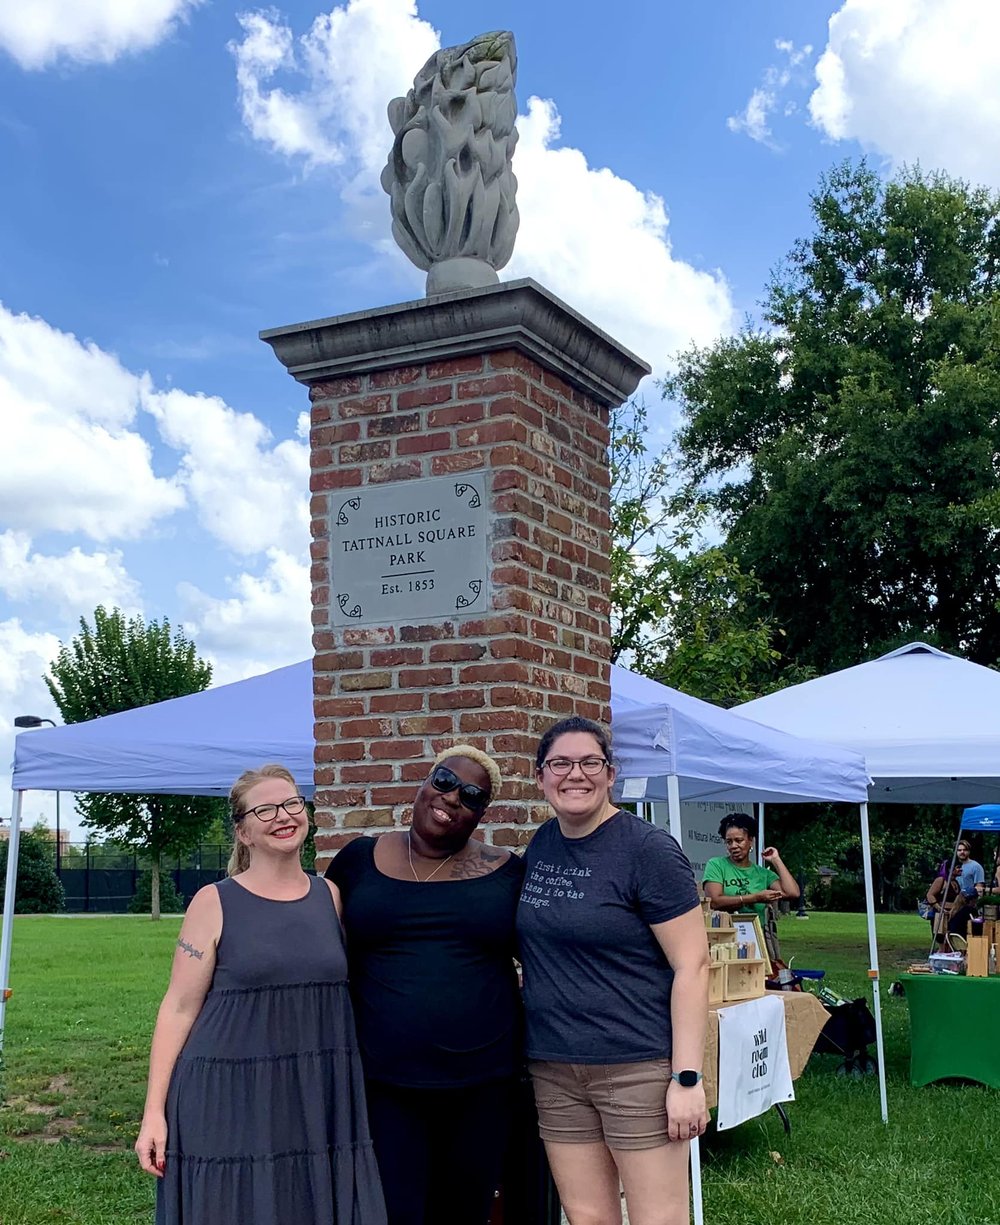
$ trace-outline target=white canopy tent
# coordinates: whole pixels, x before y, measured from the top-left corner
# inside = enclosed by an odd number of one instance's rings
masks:
[[[865,757],[872,780],[868,794],[869,802],[976,804],[1000,800],[1000,673],[917,641],[865,663],[793,686],[736,707],[733,712],[768,726],[857,751]]]

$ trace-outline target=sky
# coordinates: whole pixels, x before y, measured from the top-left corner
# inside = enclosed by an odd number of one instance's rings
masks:
[[[258,330],[422,297],[424,277],[394,245],[379,175],[392,142],[384,109],[436,49],[496,28],[512,28],[518,44],[518,241],[502,279],[532,276],[647,360],[660,376],[690,344],[708,345],[755,315],[771,270],[809,226],[809,194],[833,164],[865,154],[884,173],[915,162],[1000,189],[1000,7],[991,0],[625,0],[613,4],[468,0],[289,0],[265,9],[219,0],[33,0],[0,6],[0,758],[10,761],[16,714],[59,718],[41,679],[57,649],[101,603],[182,627],[224,683],[309,656],[307,396],[257,337]],[[667,438],[676,422],[651,379],[643,388],[656,437]],[[52,796],[30,796],[24,819],[52,818]]]

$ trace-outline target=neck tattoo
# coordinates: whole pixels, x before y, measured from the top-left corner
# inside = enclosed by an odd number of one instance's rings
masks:
[[[454,856],[454,852],[450,854],[425,878],[420,878],[416,873],[412,857],[412,845],[410,833],[407,830],[407,845],[408,859],[411,872],[415,881],[419,883],[425,883],[431,880]]]

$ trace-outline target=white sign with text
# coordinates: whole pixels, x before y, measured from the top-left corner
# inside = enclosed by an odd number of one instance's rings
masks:
[[[700,884],[706,862],[710,858],[726,854],[725,846],[718,834],[719,824],[725,815],[739,809],[734,804],[718,802],[686,802],[681,803],[682,833],[681,845],[694,870],[696,881]],[[654,824],[669,830],[669,815],[666,803],[652,804]]]
[[[775,1104],[795,1100],[787,1047],[784,1003],[777,994],[721,1008],[718,1012],[719,1035],[718,1098],[717,1129],[721,1131],[763,1114]]]

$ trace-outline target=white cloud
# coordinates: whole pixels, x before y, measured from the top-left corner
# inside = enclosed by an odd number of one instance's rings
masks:
[[[218,398],[176,390],[159,393],[148,389],[143,392],[144,406],[157,422],[163,441],[183,453],[179,476],[204,528],[238,555],[258,554],[274,547],[297,555],[306,552],[308,541],[309,450],[307,442],[285,439],[272,446],[273,438],[266,426],[252,414],[237,412]]]
[[[121,553],[117,551],[86,553],[76,546],[63,555],[45,555],[32,551],[30,538],[25,534],[8,531],[0,534],[0,589],[10,600],[22,603],[43,603],[49,612],[75,617],[100,604],[119,607],[129,616],[142,611],[139,587],[125,569]]]
[[[144,380],[125,370],[115,357],[39,319],[11,313],[0,305],[0,414],[4,436],[4,475],[0,485],[0,523],[33,535],[45,530],[83,533],[98,541],[141,536],[156,520],[183,506],[183,493],[174,482],[154,475],[148,443],[132,428]]]
[[[812,53],[813,48],[810,44],[797,49],[790,40],[776,40],[774,48],[786,58],[783,64],[770,66],[765,70],[762,85],[754,89],[742,113],[727,119],[727,128],[734,133],[743,133],[755,141],[775,150],[781,147],[775,142],[770,124],[772,115],[777,110],[782,93],[798,75],[798,71]],[[793,103],[782,109],[786,116],[795,110]]]
[[[938,169],[996,187],[1000,182],[1000,6],[979,0],[845,0],[829,20],[828,44],[816,66],[817,87],[808,102],[813,123],[833,140],[853,139],[898,163],[920,162],[926,169]]]
[[[692,341],[709,342],[731,326],[733,310],[729,289],[720,272],[699,270],[674,256],[668,233],[668,218],[663,200],[604,168],[591,168],[581,150],[558,146],[559,117],[553,102],[531,97],[527,115],[518,119],[520,139],[515,161],[521,222],[513,257],[503,276],[533,276],[662,371],[674,351]]]
[[[733,309],[728,286],[718,270],[702,271],[674,257],[664,201],[605,169],[590,167],[580,150],[558,147],[559,119],[554,102],[532,99],[518,123],[520,140],[515,158],[521,227],[506,277],[534,276],[662,371],[673,352],[692,341],[707,342],[733,326]],[[386,102],[410,88],[414,74],[438,46],[438,35],[418,15],[414,0],[354,0],[318,18],[296,48],[292,33],[273,12],[243,17],[247,39],[234,49],[244,119],[251,133],[274,151],[303,157],[308,164],[339,161],[344,181],[341,200],[349,216],[364,214],[369,242],[392,261],[400,258],[391,243],[389,207],[377,181],[393,141],[385,114]],[[257,114],[261,85],[280,66],[298,88],[277,92],[275,113]]]
[[[418,18],[415,0],[350,0],[348,4],[317,16],[310,30],[298,40],[273,10],[244,13],[239,17],[244,39],[229,46],[236,60],[240,103],[244,121],[253,136],[281,154],[303,156],[310,164],[336,164],[349,160],[354,168],[377,177],[393,141],[385,111],[389,99],[408,89],[417,70],[440,45],[433,27]],[[270,83],[277,73],[305,76],[305,86],[294,94]]]
[[[218,599],[185,582],[177,588],[184,607],[184,630],[197,642],[199,651],[213,663],[213,684],[223,684],[310,657],[312,653],[310,616],[311,598],[310,568],[307,561],[272,548],[263,574],[242,573],[228,582],[232,595]]]
[[[0,44],[24,69],[40,69],[60,60],[84,63],[109,63],[123,55],[148,49],[163,40],[203,0],[27,0],[23,3],[6,0],[0,6]]]
[[[0,621],[0,762],[13,763],[14,716],[25,714],[39,715],[59,721],[59,716],[41,678],[59,649],[58,639],[50,633],[29,633],[17,618]],[[3,816],[9,816],[4,804]]]

